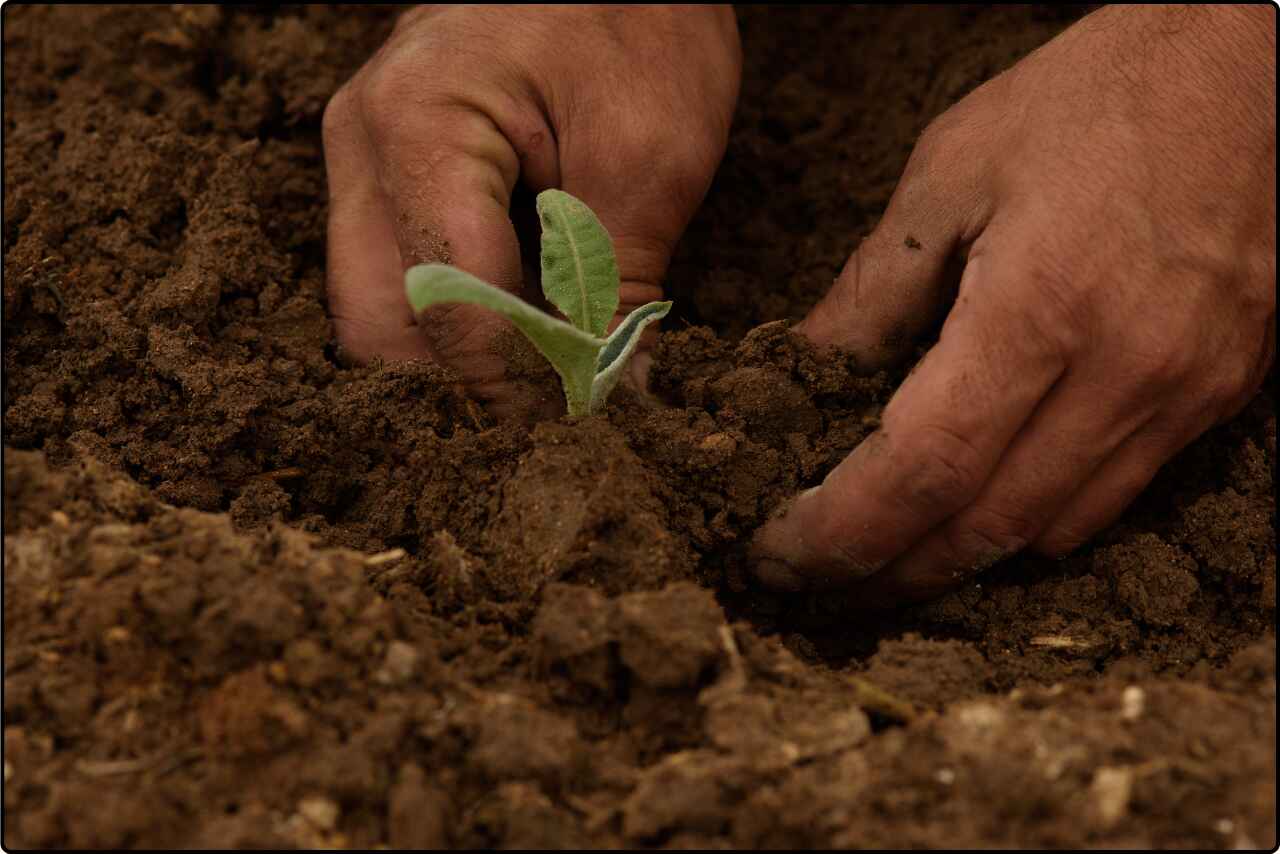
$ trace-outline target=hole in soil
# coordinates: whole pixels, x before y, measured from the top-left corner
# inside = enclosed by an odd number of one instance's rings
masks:
[[[170,252],[176,252],[183,240],[188,224],[187,202],[180,197],[175,199],[169,213],[161,219],[149,230],[157,248]]]
[[[218,98],[218,92],[222,83],[227,77],[227,67],[229,63],[223,54],[215,51],[205,54],[195,65],[192,72],[192,80],[196,89],[204,95],[206,99],[212,102],[216,102]]]
[[[772,118],[765,118],[760,122],[759,127],[762,133],[769,137],[776,143],[783,144],[789,142],[792,138],[791,130],[784,124]]]

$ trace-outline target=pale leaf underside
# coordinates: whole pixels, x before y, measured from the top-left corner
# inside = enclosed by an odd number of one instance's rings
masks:
[[[621,377],[623,368],[633,352],[646,328],[652,323],[666,316],[673,304],[669,301],[649,303],[638,308],[628,315],[606,341],[597,358],[596,374],[592,386],[591,398],[593,411],[601,407]]]

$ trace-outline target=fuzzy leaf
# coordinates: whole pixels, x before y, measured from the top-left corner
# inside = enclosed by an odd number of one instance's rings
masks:
[[[649,303],[634,310],[606,340],[597,357],[596,375],[592,383],[590,411],[594,413],[600,409],[620,378],[622,370],[637,345],[642,334],[648,325],[666,316],[673,304],[669,301]]]
[[[457,302],[478,305],[500,313],[514,324],[550,362],[561,378],[570,414],[583,414],[589,410],[598,355],[605,342],[545,313],[514,296],[454,267],[438,264],[412,266],[406,273],[406,294],[415,313],[437,303]]]
[[[543,293],[578,329],[601,338],[618,307],[620,282],[618,269],[609,234],[589,207],[575,197],[558,190],[545,190],[538,195],[536,205],[541,223],[541,268]]]

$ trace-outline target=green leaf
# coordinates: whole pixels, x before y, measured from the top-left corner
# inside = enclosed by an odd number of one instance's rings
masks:
[[[620,282],[618,269],[609,234],[589,207],[571,195],[559,190],[545,190],[538,195],[536,205],[541,223],[541,259],[542,287],[545,295],[578,329],[601,338],[618,307]]]
[[[605,342],[597,357],[596,374],[592,384],[589,412],[595,413],[599,410],[620,379],[622,370],[637,345],[642,334],[648,325],[666,316],[672,305],[671,301],[649,303],[634,310],[624,320]]]
[[[405,274],[406,294],[415,313],[438,303],[460,302],[481,306],[500,313],[514,324],[549,361],[561,377],[570,415],[589,412],[598,354],[607,343],[545,313],[514,296],[454,267],[438,264],[412,266]]]

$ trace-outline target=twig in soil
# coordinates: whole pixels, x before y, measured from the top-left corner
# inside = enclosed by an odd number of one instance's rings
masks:
[[[856,676],[849,676],[847,679],[854,692],[854,699],[864,710],[888,719],[902,723],[910,723],[918,717],[918,712],[912,703],[888,692],[868,681]]]
[[[406,556],[407,552],[402,548],[394,548],[392,549],[370,555],[365,558],[365,566],[371,568],[379,567],[398,560]]]
[[[278,482],[300,478],[306,475],[305,470],[299,467],[286,467],[279,469],[233,478],[233,484],[239,486],[258,481],[265,481]]]
[[[464,403],[467,417],[470,419],[472,429],[479,430],[483,430],[487,422],[484,412],[477,403],[467,397],[464,391],[461,396]]]
[[[745,668],[743,664],[741,654],[735,639],[732,627],[728,625],[720,625],[719,630],[720,639],[728,657],[730,677],[735,685],[745,687],[747,679]]]
[[[184,753],[173,754],[163,753],[135,759],[99,761],[80,759],[76,763],[74,768],[87,776],[96,777],[118,776],[143,772],[155,769],[159,775],[163,775],[204,755],[199,751],[188,751]]]
[[[370,581],[380,584],[392,584],[412,575],[415,568],[413,563],[401,561],[408,555],[403,548],[394,548],[382,552],[367,556],[364,561],[367,575]]]
[[[727,671],[713,684],[698,695],[698,703],[704,706],[712,706],[723,698],[737,695],[745,690],[748,682],[747,674],[731,625],[720,625],[718,632],[727,660]]]
[[[304,476],[305,474],[304,470],[298,467],[288,467],[262,473],[256,475],[251,479],[258,479],[276,481],[292,479]]]
[[[43,287],[53,296],[59,307],[59,315],[66,312],[67,305],[66,301],[61,292],[53,281],[43,282]]]
[[[1089,638],[1077,637],[1065,635],[1047,635],[1030,638],[1029,644],[1033,646],[1055,649],[1087,649],[1097,646],[1095,642]]]

